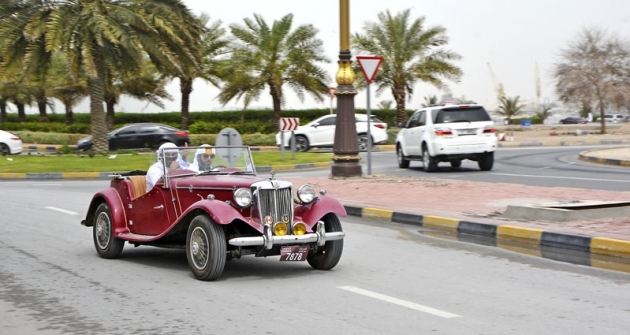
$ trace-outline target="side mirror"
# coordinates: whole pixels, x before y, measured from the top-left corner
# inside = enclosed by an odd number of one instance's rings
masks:
[[[317,123],[314,123],[312,126],[312,127],[316,128],[321,124]]]

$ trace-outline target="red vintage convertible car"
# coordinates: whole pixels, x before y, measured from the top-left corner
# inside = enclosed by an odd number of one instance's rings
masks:
[[[125,241],[136,246],[150,246],[185,249],[189,266],[196,278],[202,280],[214,280],[222,274],[226,261],[246,255],[261,257],[280,255],[280,261],[307,261],[313,269],[328,270],[336,266],[342,254],[344,233],[338,216],[347,216],[343,204],[321,191],[318,195],[310,185],[302,185],[295,191],[291,182],[276,180],[273,170],[268,178],[258,177],[249,146],[229,147],[192,147],[158,150],[158,161],[149,170],[169,171],[169,156],[178,155],[178,160],[188,152],[200,149],[213,158],[212,168],[197,170],[196,165],[183,169],[184,163],[178,169],[162,174],[153,187],[147,193],[146,176],[140,171],[113,175],[110,186],[94,195],[82,225],[93,228],[93,239],[97,253],[104,258],[116,258],[121,255]]]

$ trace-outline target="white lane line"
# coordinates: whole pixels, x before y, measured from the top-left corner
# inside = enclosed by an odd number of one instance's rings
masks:
[[[449,318],[462,317],[459,315],[440,310],[418,304],[399,299],[381,294],[373,292],[352,286],[340,286],[338,288],[362,295],[376,299],[391,303],[422,312],[445,318]]]
[[[67,214],[72,215],[78,215],[78,213],[71,211],[55,207],[48,206],[44,208],[56,211]]]
[[[488,174],[499,175],[507,176],[526,177],[539,178],[560,179],[570,179],[579,180],[596,181],[615,182],[630,183],[630,181],[626,180],[614,180],[608,179],[588,178],[574,177],[552,176],[546,176],[526,175],[516,174],[496,173],[490,173]]]
[[[30,185],[34,186],[61,186],[64,184],[58,183],[34,183]]]

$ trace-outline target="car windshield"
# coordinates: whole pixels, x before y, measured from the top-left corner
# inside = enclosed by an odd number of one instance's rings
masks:
[[[480,106],[473,107],[457,107],[447,108],[440,110],[435,114],[434,119],[435,124],[443,123],[462,122],[489,121],[491,121],[490,116],[484,108]]]
[[[151,165],[158,163],[162,168],[163,171],[170,171],[168,176],[181,176],[205,174],[256,174],[255,167],[249,146],[192,146],[190,147],[180,147],[166,148],[159,154],[157,150],[151,154]]]

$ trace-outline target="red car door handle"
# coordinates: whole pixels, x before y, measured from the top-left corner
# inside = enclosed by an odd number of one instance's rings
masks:
[[[160,206],[155,206],[154,209],[159,210],[163,210],[164,206],[162,205],[158,205]]]

